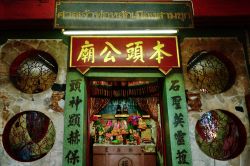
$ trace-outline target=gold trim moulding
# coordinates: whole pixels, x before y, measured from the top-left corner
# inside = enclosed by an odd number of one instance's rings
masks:
[[[129,114],[115,114],[114,116],[117,118],[124,118],[129,117]]]
[[[99,115],[95,115],[96,117],[101,118],[103,116]]]
[[[125,118],[129,117],[129,114],[115,114],[114,117],[117,118]],[[150,115],[142,115],[142,118],[150,118]],[[103,118],[102,115],[94,115],[99,118]],[[110,116],[110,118],[111,118],[111,117]]]
[[[142,118],[150,118],[150,115],[142,115]]]

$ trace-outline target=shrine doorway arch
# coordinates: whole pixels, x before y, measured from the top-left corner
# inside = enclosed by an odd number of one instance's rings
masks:
[[[89,145],[88,122],[88,107],[87,80],[90,79],[123,80],[136,79],[161,79],[163,84],[162,85],[161,111],[162,115],[163,143],[164,147],[163,154],[163,162],[158,165],[171,165],[176,166],[182,163],[188,165],[192,165],[191,153],[189,137],[188,120],[186,107],[185,90],[183,76],[181,70],[171,70],[166,76],[157,69],[126,69],[92,68],[84,75],[76,70],[69,70],[67,74],[66,97],[65,101],[64,124],[64,140],[63,165],[66,166],[74,165],[85,166],[89,166],[90,164],[89,160],[90,156],[88,147]],[[182,133],[183,139],[178,141],[178,133]]]

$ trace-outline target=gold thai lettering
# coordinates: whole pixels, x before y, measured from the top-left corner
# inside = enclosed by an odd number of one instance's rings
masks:
[[[158,12],[160,13],[152,12],[138,11],[136,11],[135,14],[135,18],[138,19],[163,19],[164,17],[164,12]]]
[[[173,55],[169,53],[164,51],[164,50],[161,49],[164,48],[165,45],[160,43],[160,41],[157,41],[157,45],[154,47],[152,48],[155,50],[154,54],[151,55],[150,59],[154,59],[158,61],[157,62],[160,64],[162,59],[164,58],[163,54],[164,55],[168,57],[173,56]]]
[[[104,62],[112,61],[114,63],[116,61],[115,56],[111,53],[113,52],[118,55],[121,55],[121,53],[118,49],[114,47],[112,43],[106,41],[106,43],[105,41],[106,47],[101,51],[100,56],[101,56],[105,55],[104,60]]]
[[[64,18],[64,12],[58,12],[57,14],[57,18]]]
[[[165,17],[170,20],[175,20],[173,19],[178,20],[184,21],[188,19],[191,19],[191,14],[190,13],[176,12],[171,12],[173,13],[170,12],[168,13],[167,14],[166,12]]]
[[[85,63],[90,61],[91,59],[91,63],[94,63],[95,61],[94,53],[95,54],[94,44],[91,44],[87,39],[84,44],[84,45],[81,46],[81,50],[78,56],[77,61],[81,60]]]
[[[131,11],[133,12],[127,11],[112,12],[102,11],[104,10],[96,11],[85,10],[83,11],[76,12],[70,11],[61,11],[57,13],[57,18],[62,19],[119,19],[117,20],[123,19],[127,20],[132,19],[148,19],[159,20],[157,19],[165,20],[163,19],[171,20],[175,20],[184,21],[190,19],[192,19],[192,17],[191,13],[185,12],[149,12],[140,10],[136,11]]]
[[[66,11],[58,12],[57,17],[57,18],[61,18],[65,19],[69,18],[74,19],[78,19],[89,18],[94,17],[90,14],[92,13],[88,10],[87,10],[80,12],[81,11],[77,12]]]
[[[143,41],[138,41],[133,43],[129,43],[126,45],[127,49],[126,52],[127,50],[127,56],[126,60],[131,60],[132,58],[133,62],[137,62],[135,61],[139,60],[144,63],[145,61],[143,59],[143,45],[142,47]]]

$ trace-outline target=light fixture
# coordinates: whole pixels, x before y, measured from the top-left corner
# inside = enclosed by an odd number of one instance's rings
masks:
[[[179,31],[177,30],[166,29],[164,30],[62,30],[63,34],[66,35],[135,35],[152,34],[175,34]]]

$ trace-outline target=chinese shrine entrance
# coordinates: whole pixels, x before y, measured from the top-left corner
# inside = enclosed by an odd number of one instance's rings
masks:
[[[95,166],[104,165],[108,166],[119,165],[152,165],[181,165],[179,164],[191,165],[191,153],[189,145],[188,128],[185,93],[182,73],[172,69],[180,67],[177,38],[176,36],[71,36],[70,67],[76,69],[71,69],[67,74],[66,99],[64,129],[64,165],[81,165]]]
[[[188,28],[193,28],[193,19],[192,5],[191,1],[178,2],[81,2],[70,2],[62,0],[56,4],[54,28],[70,30],[87,30],[90,36],[71,36],[70,47],[70,69],[67,74],[64,126],[64,147],[63,166],[76,166],[95,165],[96,160],[101,159],[103,165],[145,165],[154,159],[156,165],[192,165],[188,133],[188,121],[186,107],[185,91],[182,73],[172,69],[180,68],[179,51],[178,47],[177,36],[152,35],[146,36],[145,31],[134,36],[129,32],[130,36],[125,36],[125,33],[117,36],[113,33],[109,35],[98,36],[90,34],[90,30],[147,30],[158,30]],[[121,157],[118,159],[112,158],[114,154]],[[64,34],[71,34],[64,31]],[[124,81],[127,85],[123,86]],[[137,159],[133,157],[137,155]]]
[[[177,165],[181,164],[192,165],[188,133],[188,122],[185,98],[185,92],[182,74],[177,70],[173,70],[166,75],[156,69],[140,69],[136,68],[130,69],[115,68],[111,69],[107,68],[92,68],[83,75],[79,71],[73,70],[69,71],[67,77],[67,85],[65,118],[64,137],[64,165],[105,165],[109,166],[116,165]]]

